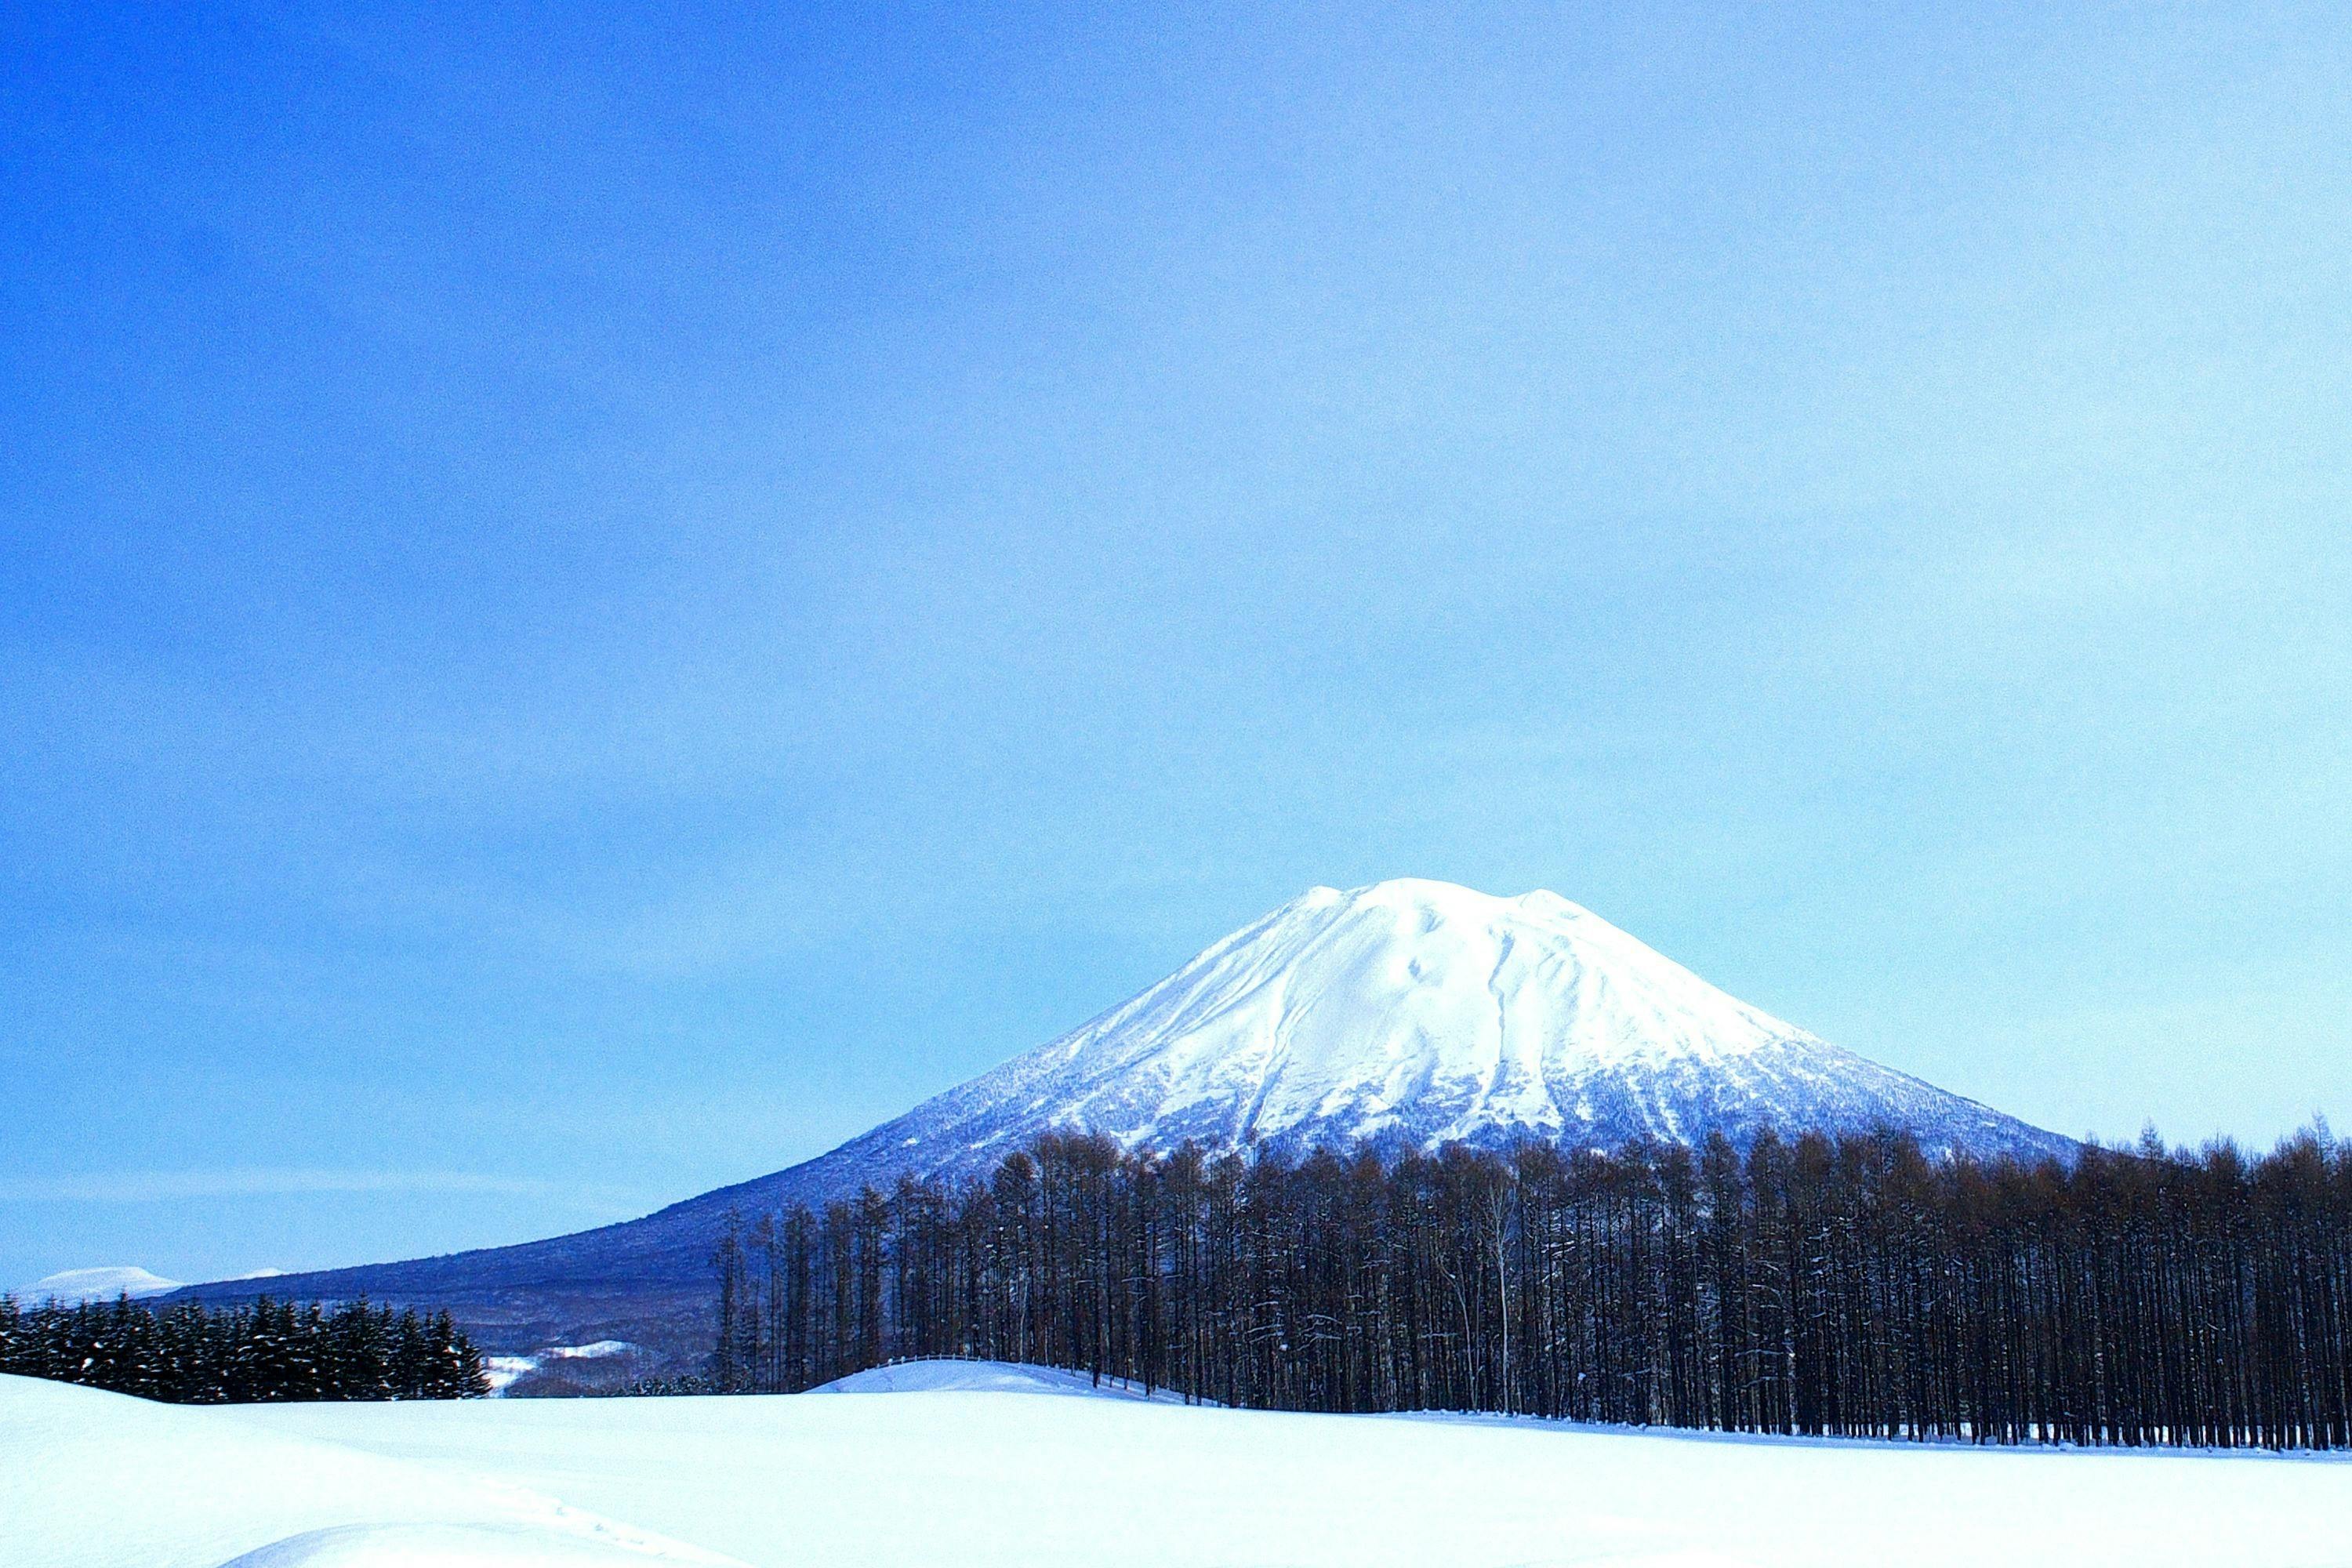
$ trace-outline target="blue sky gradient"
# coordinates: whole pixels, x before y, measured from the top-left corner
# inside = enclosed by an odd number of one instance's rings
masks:
[[[615,1219],[804,1157],[1107,1006],[1305,887],[1415,874],[1580,900],[1741,996],[1875,1058],[2063,1131],[2269,1138],[2352,1104],[2352,27],[2338,6],[1382,9],[672,7],[635,21],[568,9],[12,10],[0,32],[0,1283],[105,1262],[188,1279],[451,1250]]]

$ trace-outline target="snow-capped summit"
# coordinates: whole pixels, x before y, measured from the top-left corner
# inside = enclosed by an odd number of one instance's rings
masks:
[[[1907,1129],[1931,1150],[2062,1152],[2066,1142],[1873,1063],[1736,999],[1583,908],[1549,890],[1500,898],[1442,881],[1400,879],[1347,891],[1318,887],[1208,949],[1171,975],[1076,1030],[932,1100],[839,1150],[925,1173],[971,1172],[1048,1130],[1101,1131],[1128,1145],[1298,1150],[1367,1141],[1390,1149],[1462,1142],[1495,1147],[1530,1138],[1591,1146],[1643,1135],[1692,1142],[1713,1131]]]
[[[1054,1084],[1059,1122],[1163,1145],[1188,1135],[1204,1143],[1492,1141],[1487,1135],[1582,1133],[1600,1113],[1591,1096],[1596,1077],[1654,1074],[1684,1064],[1717,1071],[1802,1033],[1738,1002],[1574,903],[1545,890],[1507,900],[1444,882],[1401,879],[1347,892],[1319,887],[1216,946],[1122,1006],[971,1087],[981,1092],[997,1078]],[[1650,1095],[1638,1131],[1675,1137],[1683,1129],[1671,1101]]]

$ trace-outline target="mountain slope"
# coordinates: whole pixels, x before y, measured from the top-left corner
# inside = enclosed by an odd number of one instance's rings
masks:
[[[1258,1145],[1285,1152],[1359,1140],[1427,1148],[1455,1140],[1494,1147],[1531,1136],[1571,1143],[1614,1144],[1638,1135],[1692,1140],[1717,1129],[1744,1137],[1769,1121],[1788,1129],[1903,1127],[1934,1152],[2061,1152],[2067,1142],[1866,1060],[1736,1000],[1592,913],[1546,891],[1502,900],[1444,883],[1401,879],[1344,893],[1321,887],[1207,951],[1169,978],[1067,1036],[930,1101],[846,1146],[886,1164],[952,1173],[976,1168],[1047,1128],[1105,1131],[1127,1144]]]
[[[568,1303],[547,1331],[585,1335],[642,1323],[645,1310],[698,1310],[709,1249],[727,1214],[824,1202],[907,1175],[975,1176],[1043,1132],[1087,1131],[1165,1150],[1189,1139],[1213,1151],[1254,1147],[1283,1155],[1366,1141],[1391,1152],[1458,1142],[1496,1148],[1533,1138],[1570,1145],[1614,1145],[1638,1136],[1694,1142],[1717,1130],[1743,1142],[1760,1130],[1906,1130],[1931,1152],[2065,1157],[2073,1143],[1825,1042],[1733,998],[1599,917],[1548,891],[1501,899],[1442,882],[1399,879],[1346,892],[1319,887],[1208,949],[1173,974],[1097,1018],[802,1165],[691,1199],[635,1222],[513,1247],[271,1281],[273,1291],[432,1298],[461,1302],[486,1329],[511,1311],[518,1333],[556,1298]],[[197,1287],[209,1298],[251,1294],[249,1285]]]

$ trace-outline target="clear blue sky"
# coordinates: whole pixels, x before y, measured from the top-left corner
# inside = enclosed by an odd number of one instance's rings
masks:
[[[1095,1013],[1304,887],[1412,874],[1581,900],[1749,1001],[1888,1062],[2063,1131],[2269,1140],[2318,1110],[2352,1107],[2352,27],[2340,6],[1585,7],[1503,11],[1086,6],[1064,10],[663,7],[640,23],[563,8],[157,13],[36,5],[0,20],[0,1282],[114,1262],[190,1279],[507,1242],[626,1215],[804,1157]]]

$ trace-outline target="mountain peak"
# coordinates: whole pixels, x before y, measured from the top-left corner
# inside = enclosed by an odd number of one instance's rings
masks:
[[[1318,886],[1215,944],[1129,1001],[813,1163],[883,1158],[920,1173],[975,1173],[1046,1131],[1102,1132],[1128,1146],[1304,1149],[1365,1143],[1393,1150],[1462,1142],[1496,1148],[1530,1138],[1575,1145],[1611,1145],[1638,1136],[1692,1142],[1717,1131],[1743,1140],[1768,1125],[1789,1131],[1902,1128],[1932,1150],[2062,1152],[2066,1142],[1867,1060],[1733,997],[1585,908],[1544,889],[1507,898],[1439,880],[1402,877],[1345,890]]]
[[[1314,887],[1270,917],[1313,910],[1388,910],[1417,916],[1425,929],[1445,921],[1475,924],[1518,922],[1544,926],[1563,926],[1580,921],[1599,921],[1590,910],[1549,889],[1538,889],[1515,896],[1494,895],[1454,882],[1423,878],[1395,878],[1345,890],[1321,886]]]
[[[1464,885],[1435,879],[1399,877],[1345,890],[1321,885],[1314,886],[1286,908],[1319,907],[1342,904],[1422,908],[1456,918],[1482,918],[1515,908],[1534,910],[1556,910],[1570,914],[1590,913],[1559,894],[1540,889],[1514,897],[1489,894]]]

